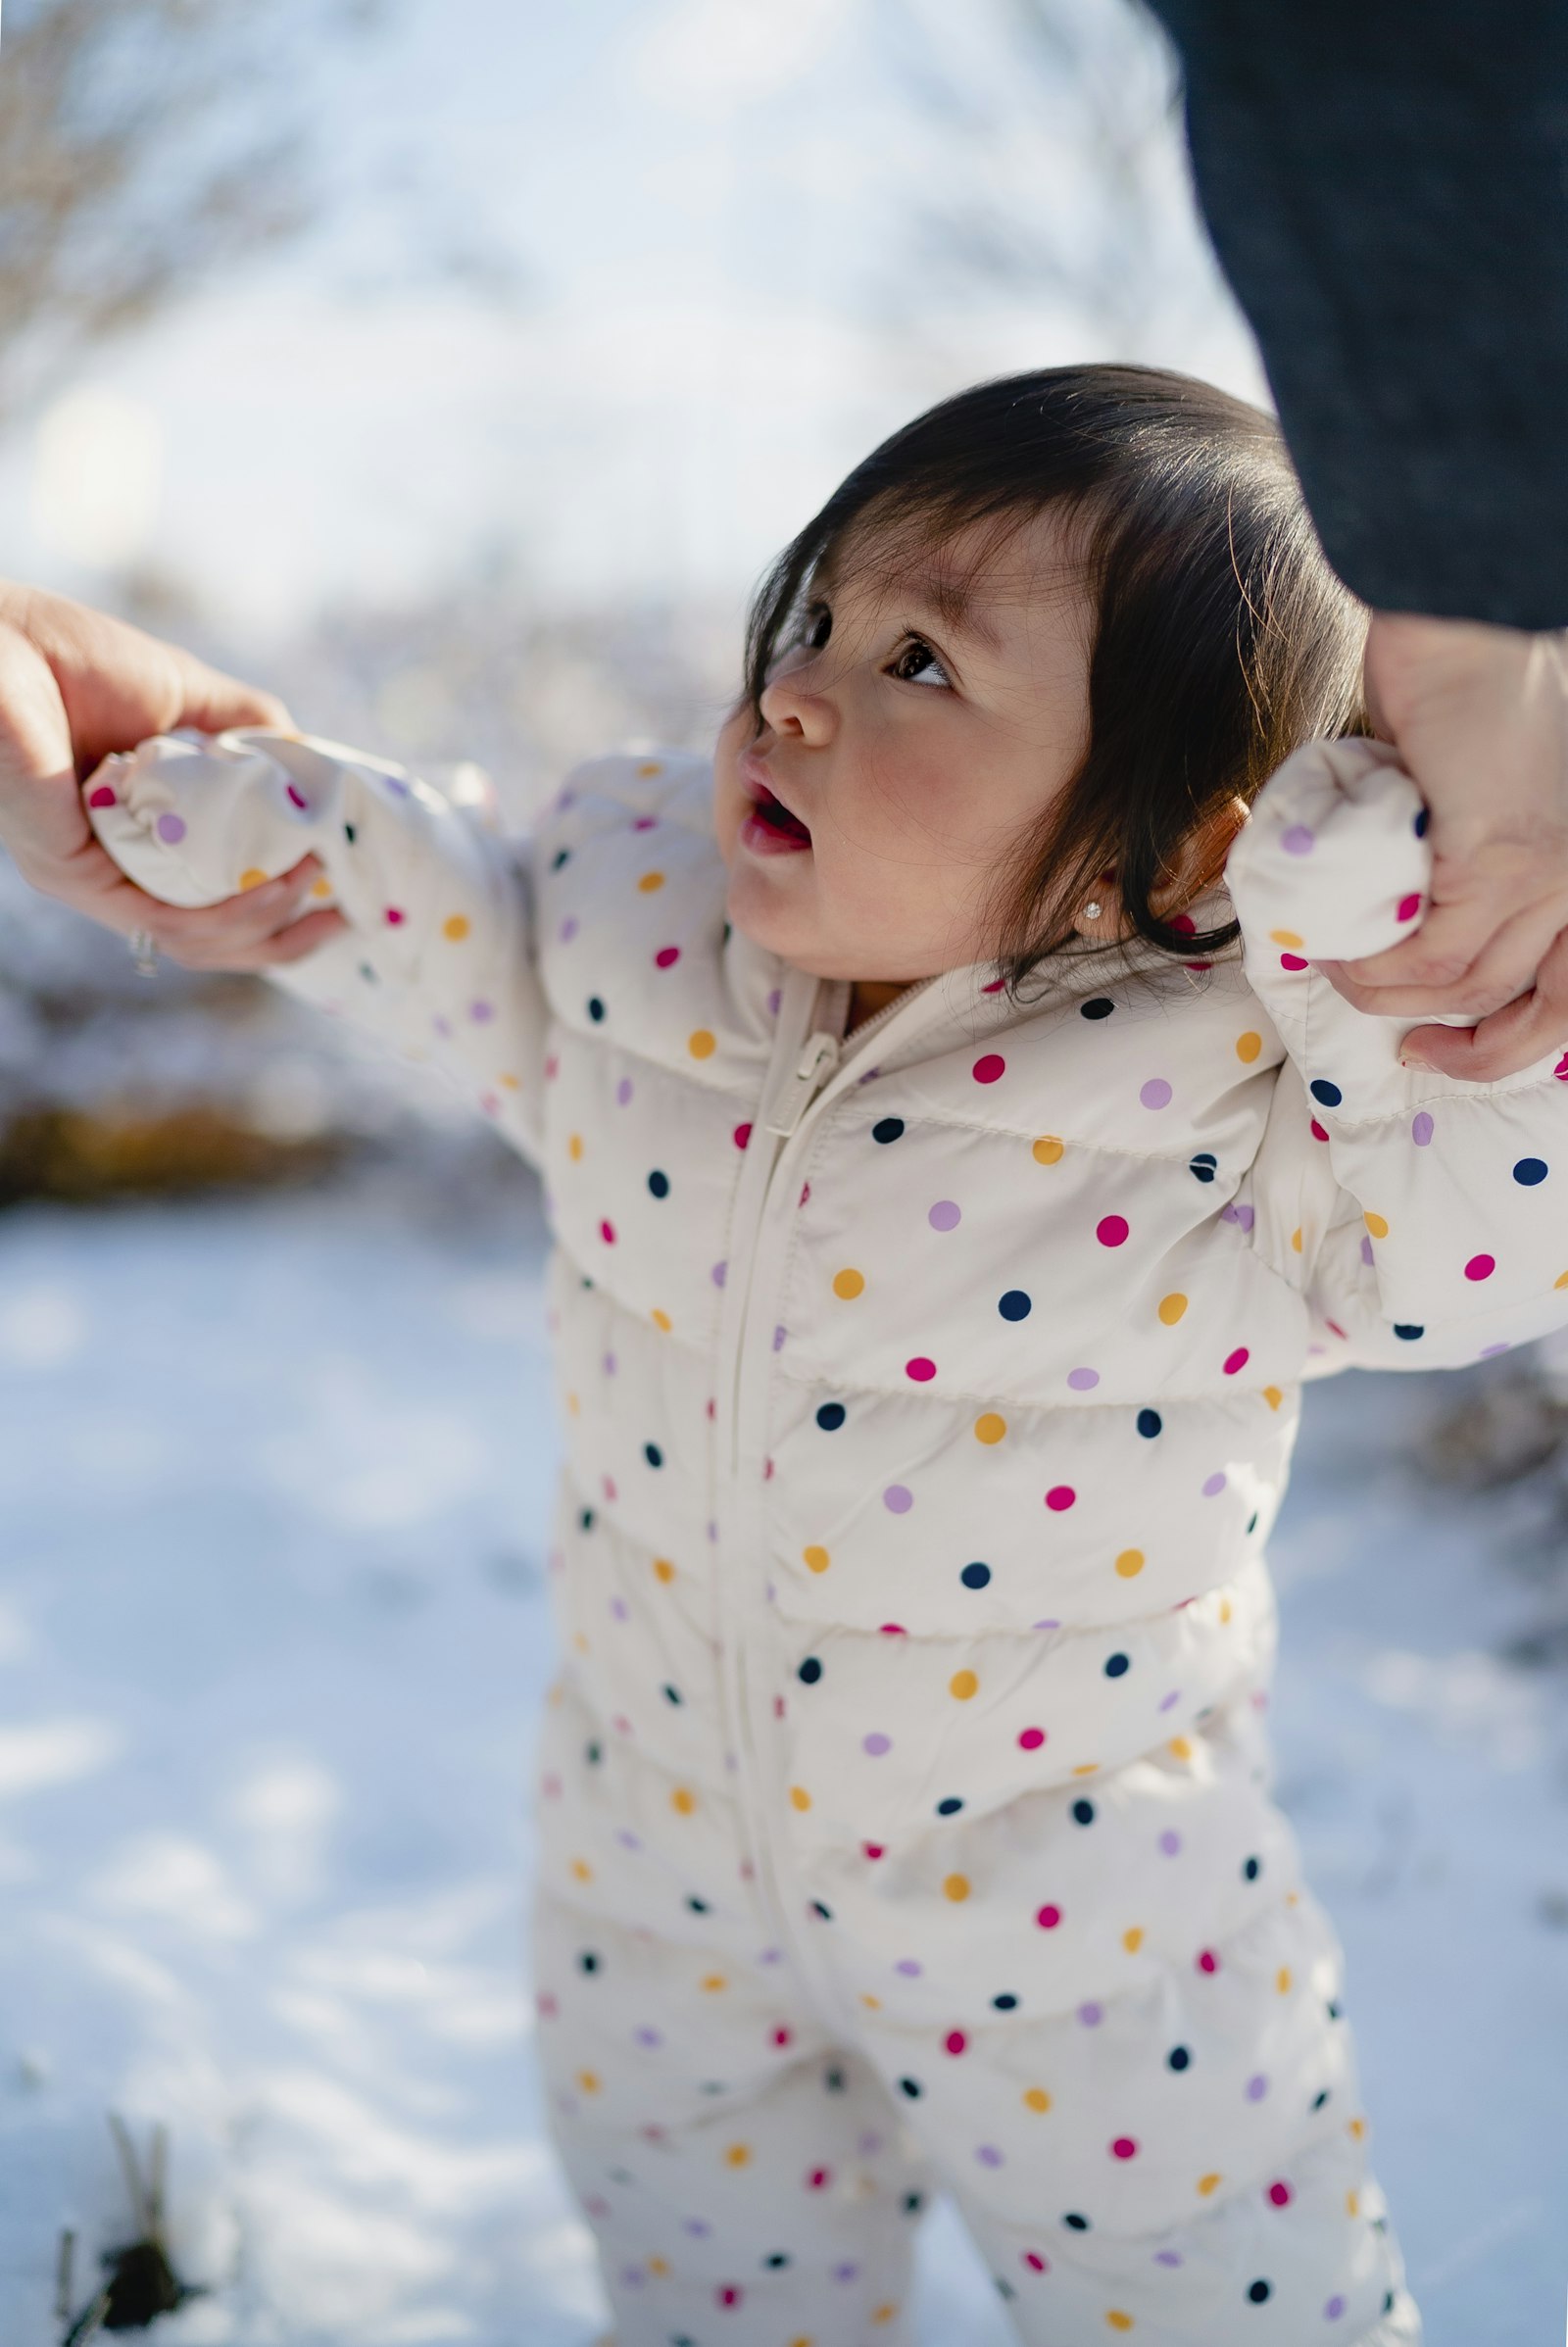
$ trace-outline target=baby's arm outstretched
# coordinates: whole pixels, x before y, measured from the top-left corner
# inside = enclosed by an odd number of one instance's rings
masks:
[[[1270,779],[1230,855],[1227,878],[1243,931],[1247,973],[1288,1051],[1253,1175],[1254,1245],[1310,1300],[1331,1365],[1455,1366],[1568,1323],[1568,1054],[1559,1050],[1505,1080],[1477,1085],[1399,1063],[1398,1044],[1415,1020],[1373,1017],[1351,1006],[1312,962],[1373,954],[1410,933],[1425,905],[1431,862],[1420,797],[1385,744],[1355,740],[1305,745]]]
[[[88,813],[100,841],[123,871],[149,894],[177,905],[213,904],[288,869],[313,851],[323,867],[315,902],[339,908],[349,927],[306,957],[268,973],[287,990],[368,1028],[413,1057],[435,1063],[525,1154],[537,1154],[546,1017],[532,952],[532,895],[526,844],[499,836],[476,806],[463,805],[394,764],[314,738],[251,728],[211,736],[190,732],[158,737],[105,762],[83,788]]]

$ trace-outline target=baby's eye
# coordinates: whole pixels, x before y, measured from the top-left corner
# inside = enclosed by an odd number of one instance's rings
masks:
[[[887,672],[902,681],[951,688],[952,680],[938,657],[927,644],[917,638],[910,638],[898,655]]]
[[[829,640],[832,626],[832,614],[824,605],[817,605],[810,608],[806,614],[801,640],[806,648],[815,651],[823,649]]]

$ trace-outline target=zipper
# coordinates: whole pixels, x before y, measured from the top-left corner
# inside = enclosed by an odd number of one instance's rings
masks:
[[[841,1048],[839,1038],[824,1030],[818,1030],[810,1036],[804,1055],[795,1069],[793,1081],[765,1121],[766,1133],[787,1140],[795,1134],[808,1107],[838,1065]]]

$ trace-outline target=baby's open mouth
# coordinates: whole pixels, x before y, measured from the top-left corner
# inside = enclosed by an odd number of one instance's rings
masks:
[[[750,791],[752,804],[742,828],[742,836],[748,846],[761,853],[789,852],[809,849],[812,841],[809,829],[765,785],[753,781]]]

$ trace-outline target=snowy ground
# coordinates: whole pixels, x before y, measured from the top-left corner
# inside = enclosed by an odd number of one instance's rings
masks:
[[[308,1198],[82,1214],[25,1211],[0,1225],[0,2337],[47,2343],[55,2233],[69,2220],[95,2248],[124,2233],[104,2110],[171,2123],[175,2262],[218,2289],[158,2329],[164,2341],[297,2347],[581,2347],[601,2317],[588,2248],[540,2140],[520,1938],[530,1719],[551,1668],[539,1560],[552,1444],[540,1323],[538,1220],[523,1189],[485,1215],[364,1184]],[[1440,1402],[1433,1379],[1318,1388],[1275,1555],[1286,1628],[1275,1708],[1281,1790],[1343,1933],[1376,2152],[1435,2347],[1540,2347],[1562,2336],[1568,2234],[1568,1685],[1495,1657],[1549,1607],[1550,1540],[1530,1498],[1457,1502],[1411,1470],[1405,1432]],[[1000,2308],[943,2212],[928,2228],[921,2340],[1003,2347]]]

